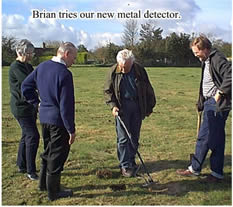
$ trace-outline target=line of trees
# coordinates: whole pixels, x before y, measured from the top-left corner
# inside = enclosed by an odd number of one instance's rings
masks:
[[[155,22],[151,21],[147,22],[144,24],[138,25],[137,20],[128,20],[124,25],[124,29],[122,37],[123,46],[119,46],[109,42],[106,46],[102,47],[96,48],[93,53],[98,61],[103,64],[110,64],[115,62],[115,58],[117,53],[120,49],[127,48],[132,50],[137,60],[145,66],[196,66],[200,64],[197,58],[195,58],[190,48],[190,43],[195,36],[195,34],[191,34],[182,33],[178,34],[174,32],[164,38],[162,37],[163,29],[156,26]],[[221,51],[228,57],[232,57],[232,44],[218,39],[217,40],[210,34],[206,35],[213,42],[213,47],[217,48]]]
[[[116,62],[116,56],[119,50],[126,48],[133,50],[133,52],[137,60],[145,66],[196,66],[200,64],[193,54],[189,47],[190,43],[195,36],[195,34],[189,35],[191,34],[182,33],[178,34],[174,32],[165,37],[162,37],[163,29],[155,26],[157,25],[153,22],[147,22],[144,24],[138,25],[137,20],[127,20],[124,25],[124,30],[122,34],[122,41],[123,45],[117,45],[109,41],[108,45],[97,47],[93,50],[88,51],[86,47],[82,44],[77,46],[78,51],[77,60],[77,64],[88,64],[105,65],[109,66]],[[17,41],[15,37],[6,37],[2,36],[2,65],[8,65],[16,58],[15,49]],[[36,65],[42,61],[48,59],[56,53],[56,50],[61,42],[49,40],[42,44],[49,48],[56,48],[53,50],[47,50],[42,54],[36,54],[33,60],[33,64]],[[212,42],[213,46],[222,51],[227,57],[232,58],[232,44],[219,39],[216,40],[211,34],[207,35]]]

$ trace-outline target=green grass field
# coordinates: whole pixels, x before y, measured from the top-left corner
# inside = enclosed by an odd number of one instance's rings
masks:
[[[232,205],[231,174],[232,176],[231,147],[231,113],[228,119],[226,129],[226,148],[225,153],[224,182],[217,184],[202,184],[199,177],[181,177],[175,174],[177,169],[186,167],[189,162],[189,154],[194,152],[196,137],[196,129],[197,115],[195,109],[195,105],[198,95],[198,90],[200,78],[200,68],[146,68],[157,97],[157,104],[152,115],[143,121],[140,139],[140,153],[153,179],[159,183],[149,189],[140,187],[145,181],[140,178],[123,178],[119,172],[116,151],[116,142],[115,123],[109,108],[105,104],[103,96],[103,86],[108,68],[82,67],[72,67],[75,88],[76,110],[76,127],[77,135],[76,142],[72,145],[70,153],[62,174],[62,185],[70,188],[75,192],[73,197],[50,202],[47,199],[47,193],[38,191],[38,181],[33,182],[27,179],[25,175],[19,174],[16,167],[16,157],[21,131],[16,121],[11,114],[9,104],[8,67],[2,67],[2,205],[9,205]],[[100,170],[110,170],[113,178],[98,178],[96,174]],[[114,191],[109,186],[114,184],[126,184],[126,190]],[[210,173],[208,156],[201,174]],[[43,142],[41,138],[37,159],[37,165],[38,171],[40,162],[39,155],[42,151]],[[38,121],[39,131],[40,126]]]

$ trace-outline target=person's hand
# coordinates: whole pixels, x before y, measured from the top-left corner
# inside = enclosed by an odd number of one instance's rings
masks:
[[[222,94],[222,92],[218,90],[214,98],[217,103],[221,98]]]
[[[71,134],[68,135],[70,135],[69,144],[69,145],[73,144],[73,143],[75,140],[75,136],[76,136],[75,132]]]
[[[118,107],[113,107],[112,112],[112,113],[114,117],[118,115],[119,110]]]

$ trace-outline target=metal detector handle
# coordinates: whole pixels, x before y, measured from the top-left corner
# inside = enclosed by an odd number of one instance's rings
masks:
[[[121,118],[118,114],[118,111],[117,114],[117,118],[118,118],[126,133],[130,140],[131,144],[132,144],[134,149],[136,150],[134,144],[132,143],[131,136],[128,131],[124,123]]]
[[[124,123],[119,115],[117,115],[117,119],[118,118],[126,133],[128,137],[133,148],[136,152],[138,155],[138,152],[132,140],[131,136]],[[140,158],[140,155],[139,156]]]

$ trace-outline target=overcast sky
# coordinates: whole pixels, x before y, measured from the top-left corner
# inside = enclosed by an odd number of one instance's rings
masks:
[[[178,19],[158,19],[152,18],[156,26],[162,28],[164,37],[168,35],[172,32],[180,33],[197,34],[202,33],[207,34],[211,34],[217,39],[219,38],[232,43],[232,5],[231,0],[141,0],[76,0],[11,0],[2,0],[2,34],[5,36],[12,36],[18,39],[27,38],[36,46],[42,46],[42,42],[48,40],[71,41],[76,45],[83,44],[89,49],[93,49],[98,46],[111,42],[121,45],[121,37],[126,19],[120,19],[115,16],[119,12],[126,12],[133,11],[135,15],[141,10],[141,18],[137,20],[139,24],[144,23],[149,20],[142,17],[146,10],[153,12],[178,12],[180,15]],[[32,18],[32,9],[41,11],[46,10],[46,11],[58,15],[59,11],[65,12],[76,13],[77,17],[72,14],[70,19],[50,18]],[[95,18],[98,12],[112,12],[115,18],[109,19],[98,19],[94,18],[86,19],[79,16],[81,12],[93,13]]]

